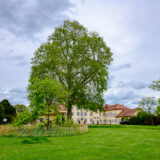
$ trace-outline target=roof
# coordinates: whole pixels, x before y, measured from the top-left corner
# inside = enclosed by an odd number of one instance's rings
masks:
[[[139,111],[137,109],[137,108],[132,109],[128,108],[124,108],[116,117],[116,118],[125,117],[130,117],[134,116],[135,112]]]
[[[104,106],[104,107],[106,111],[118,110],[122,110],[121,111],[116,117],[116,118],[125,117],[130,117],[134,116],[135,112],[139,111],[138,110],[137,108],[132,109],[127,107],[120,104],[111,105],[107,104]]]
[[[112,105],[106,104],[104,107],[106,111],[117,110],[123,110],[125,108],[129,108],[124,106],[123,105],[119,104]]]

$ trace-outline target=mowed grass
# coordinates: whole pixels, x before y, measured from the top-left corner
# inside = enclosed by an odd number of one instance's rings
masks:
[[[0,160],[123,160],[160,160],[160,127],[156,126],[126,126],[121,128],[121,127],[115,128],[117,127],[97,128],[89,128],[89,132],[82,135],[65,137],[55,137],[39,140],[35,143],[27,143],[32,142],[32,138],[12,137],[0,137]]]

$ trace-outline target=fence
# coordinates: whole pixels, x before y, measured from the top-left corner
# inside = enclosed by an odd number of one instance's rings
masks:
[[[86,132],[88,132],[88,126],[84,125],[85,126],[68,127],[58,126],[54,126],[49,130],[44,129],[46,128],[41,128],[30,126],[19,127],[5,126],[0,126],[0,136],[55,136],[70,136],[75,135],[82,134]]]

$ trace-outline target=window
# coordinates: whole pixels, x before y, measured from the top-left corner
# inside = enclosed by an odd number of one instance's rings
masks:
[[[81,112],[81,116],[83,116],[83,112]]]
[[[74,116],[74,112],[72,112],[72,116]]]
[[[92,119],[90,119],[90,122],[92,122]]]
[[[92,116],[92,112],[90,112],[90,116]]]
[[[79,112],[77,112],[77,116],[79,116]]]
[[[87,116],[87,113],[85,111],[84,116]]]

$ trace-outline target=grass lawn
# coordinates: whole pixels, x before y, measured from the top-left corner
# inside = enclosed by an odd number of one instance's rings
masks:
[[[82,135],[66,137],[57,137],[47,138],[49,142],[45,140],[41,143],[29,144],[23,142],[28,141],[32,138],[12,137],[0,137],[0,160],[123,160],[160,160],[160,127],[144,126],[126,126],[122,128],[89,128],[89,132]]]

